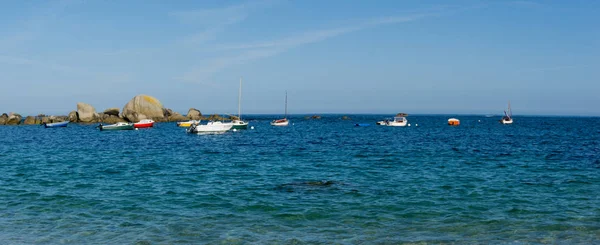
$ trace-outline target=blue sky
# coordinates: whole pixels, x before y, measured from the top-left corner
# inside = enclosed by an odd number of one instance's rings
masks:
[[[288,90],[289,113],[387,113],[500,114],[510,99],[515,114],[600,115],[600,1],[398,1],[277,1],[113,1],[74,0],[70,1],[5,1],[0,4],[0,112],[65,114],[76,108],[76,102],[90,103],[98,110],[122,106],[138,93],[156,96],[167,107],[182,112],[193,106],[205,113],[233,113],[237,111],[237,93],[240,76],[244,80],[242,108],[244,113],[283,113],[284,95]]]

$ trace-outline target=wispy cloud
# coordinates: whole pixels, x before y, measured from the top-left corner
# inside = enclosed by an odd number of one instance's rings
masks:
[[[410,22],[424,18],[439,15],[436,13],[427,13],[423,14],[417,14],[402,16],[393,16],[373,18],[347,26],[335,28],[318,30],[307,31],[278,39],[244,44],[232,44],[218,45],[216,50],[237,52],[237,54],[221,57],[214,59],[209,62],[194,68],[178,78],[187,82],[199,82],[204,84],[208,83],[207,79],[214,74],[231,66],[245,63],[254,60],[273,56],[299,46],[320,42],[329,39],[346,34],[380,26]]]
[[[171,12],[168,14],[181,22],[199,29],[200,30],[187,36],[180,40],[183,43],[195,45],[207,42],[215,39],[219,33],[223,32],[228,26],[242,22],[249,16],[251,12],[270,6],[278,1],[270,0],[264,0],[260,1],[249,2],[220,8],[216,8],[192,10],[178,11]]]

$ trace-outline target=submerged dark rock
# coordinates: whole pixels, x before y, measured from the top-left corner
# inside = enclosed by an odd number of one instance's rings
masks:
[[[324,181],[310,181],[298,182],[288,183],[279,185],[274,189],[289,192],[293,192],[303,190],[307,190],[326,189],[339,185],[340,183],[336,181],[328,181],[322,180]]]

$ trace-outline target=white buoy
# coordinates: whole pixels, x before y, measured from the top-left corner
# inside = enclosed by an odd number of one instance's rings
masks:
[[[481,120],[478,120],[478,122],[481,122]]]
[[[135,130],[139,130],[139,128],[135,128]]]
[[[411,125],[412,124],[408,124],[409,128]]]
[[[418,125],[419,124],[415,124],[416,128]]]
[[[233,132],[236,132],[237,130],[238,129],[233,129]]]
[[[251,129],[254,129],[254,126],[251,126]]]

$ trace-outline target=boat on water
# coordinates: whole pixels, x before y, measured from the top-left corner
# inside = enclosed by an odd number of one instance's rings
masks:
[[[448,125],[453,126],[459,126],[460,124],[460,120],[455,118],[452,118],[448,119]]]
[[[107,131],[126,130],[133,130],[134,128],[134,124],[131,123],[119,122],[115,124],[105,125],[101,124],[97,126],[100,130],[101,131]]]
[[[233,120],[231,123],[233,124],[232,128],[235,129],[247,129],[248,127],[248,122],[243,121],[241,117],[241,106],[242,86],[242,78],[240,78],[240,83],[238,97],[238,119]]]
[[[273,126],[287,126],[289,125],[289,121],[287,118],[287,92],[286,90],[285,99],[285,115],[283,119],[281,119],[273,120],[270,124]]]
[[[197,120],[188,120],[190,121],[181,122],[177,122],[177,126],[180,127],[187,127],[185,128],[192,126],[194,124],[198,124],[201,122]]]
[[[144,119],[138,122],[139,123],[134,123],[134,128],[148,128],[153,127],[153,126],[155,122],[153,120],[149,119]]]
[[[62,121],[64,122],[48,123],[43,123],[44,127],[47,128],[54,128],[63,127],[67,127],[67,126],[69,122],[70,121]]]
[[[389,120],[379,121],[378,120],[377,125],[392,126],[398,126],[403,127],[407,125],[408,124],[408,120],[405,118],[409,115],[405,113],[399,113],[392,119],[394,120]]]
[[[504,111],[504,115],[500,121],[503,124],[511,124],[513,123],[512,112],[510,104],[510,100],[508,103],[508,109]]]
[[[218,133],[225,132],[231,129],[232,129],[233,125],[232,123],[225,123],[218,121],[212,121],[205,124],[196,123],[198,124],[193,124],[185,131],[188,133]]]

